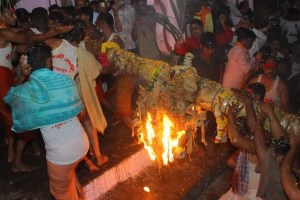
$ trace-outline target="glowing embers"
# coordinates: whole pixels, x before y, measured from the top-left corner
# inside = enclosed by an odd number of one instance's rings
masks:
[[[151,116],[148,112],[147,114],[147,120],[144,131],[140,132],[140,141],[144,143],[144,148],[147,150],[151,160],[158,159],[158,163],[162,159],[164,165],[166,165],[170,162],[174,162],[174,154],[183,149],[178,146],[180,138],[185,135],[185,131],[176,131],[173,123],[166,114],[163,114],[162,120],[154,122]]]

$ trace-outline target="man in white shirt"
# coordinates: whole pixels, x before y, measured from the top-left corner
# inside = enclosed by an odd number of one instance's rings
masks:
[[[256,37],[254,33],[251,30],[243,28],[239,28],[237,32],[238,37],[237,38],[237,42],[235,46],[229,51],[228,56],[228,61],[225,70],[223,78],[223,86],[229,89],[233,88],[240,89],[241,89],[243,84],[247,77],[249,72],[254,68],[255,64],[255,58],[250,57],[248,52],[252,45]]]
[[[240,21],[237,26],[232,28],[232,31],[236,31],[239,28],[246,28],[250,30],[254,33],[256,37],[251,47],[248,51],[249,52],[249,56],[252,57],[264,46],[267,40],[267,36],[261,31],[253,27],[251,22]],[[233,36],[233,39],[230,44],[233,46],[234,46],[237,40],[237,36]]]
[[[46,154],[49,179],[50,191],[55,199],[71,199],[76,200],[83,199],[83,190],[78,181],[75,170],[78,164],[86,154],[89,148],[89,142],[86,134],[77,117],[83,107],[75,83],[69,76],[56,73],[52,71],[51,47],[42,42],[35,42],[28,47],[26,53],[28,65],[23,62],[23,72],[30,73],[30,78],[26,82],[19,86],[11,88],[4,100],[8,104],[11,106],[13,115],[13,123],[12,130],[19,132],[36,129],[40,128],[45,144]]]
[[[132,38],[131,35],[134,23],[135,17],[135,11],[132,5],[130,5],[131,1],[131,0],[124,1],[116,0],[110,12],[113,15],[115,23],[115,29],[118,34],[123,41],[125,46],[124,49],[127,50],[134,50],[135,48],[135,43]]]

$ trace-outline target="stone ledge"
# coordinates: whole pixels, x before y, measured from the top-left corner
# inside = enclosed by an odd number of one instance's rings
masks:
[[[186,199],[184,200],[198,199],[201,193],[207,188],[209,184],[217,178],[221,171],[225,169],[228,156],[232,153],[233,149],[230,144],[224,144],[218,145],[210,143],[207,147],[206,156],[199,156],[198,151],[194,151],[191,155],[192,159],[191,163],[188,158],[181,160],[175,160],[175,162],[161,168],[160,173],[155,162],[140,173],[137,176],[131,177],[127,180],[119,184],[111,190],[99,198],[99,200],[139,200],[143,199],[168,200],[177,200]],[[143,191],[145,186],[149,187],[150,192]]]
[[[148,154],[147,154],[146,150],[142,149],[137,152],[134,155],[130,156],[118,164],[114,166],[108,170],[85,185],[84,188],[87,200],[93,200],[100,197],[119,183],[124,181],[130,177],[133,176],[137,174],[144,169],[150,164],[151,164]]]

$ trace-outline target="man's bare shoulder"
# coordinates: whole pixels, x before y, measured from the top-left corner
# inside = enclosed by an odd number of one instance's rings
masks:
[[[285,81],[280,78],[278,84],[278,89],[283,90],[288,90],[287,84],[286,81]]]
[[[45,43],[49,45],[52,49],[53,50],[54,50],[60,46],[63,41],[61,38],[58,38],[55,37],[51,38],[45,41]]]
[[[6,46],[8,42],[11,42],[7,40],[7,35],[12,34],[15,32],[11,32],[13,31],[7,28],[4,29],[0,29],[0,48],[2,48]]]

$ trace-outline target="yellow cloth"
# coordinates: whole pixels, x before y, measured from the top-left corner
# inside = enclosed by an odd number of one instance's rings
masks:
[[[203,25],[203,31],[206,32],[213,32],[213,28],[214,28],[213,22],[212,15],[210,10],[204,6],[202,6],[200,11],[195,13],[194,15],[194,19],[198,19],[202,21]]]
[[[107,126],[107,122],[102,110],[95,89],[95,80],[99,75],[102,68],[101,64],[98,62],[92,54],[80,47],[78,50],[78,67],[79,73],[78,77],[80,80],[80,87],[81,95],[90,118],[93,125],[99,132],[104,133],[104,131]]]
[[[102,43],[101,48],[101,53],[106,53],[107,49],[114,48],[120,48],[120,47],[117,43],[109,41]]]

